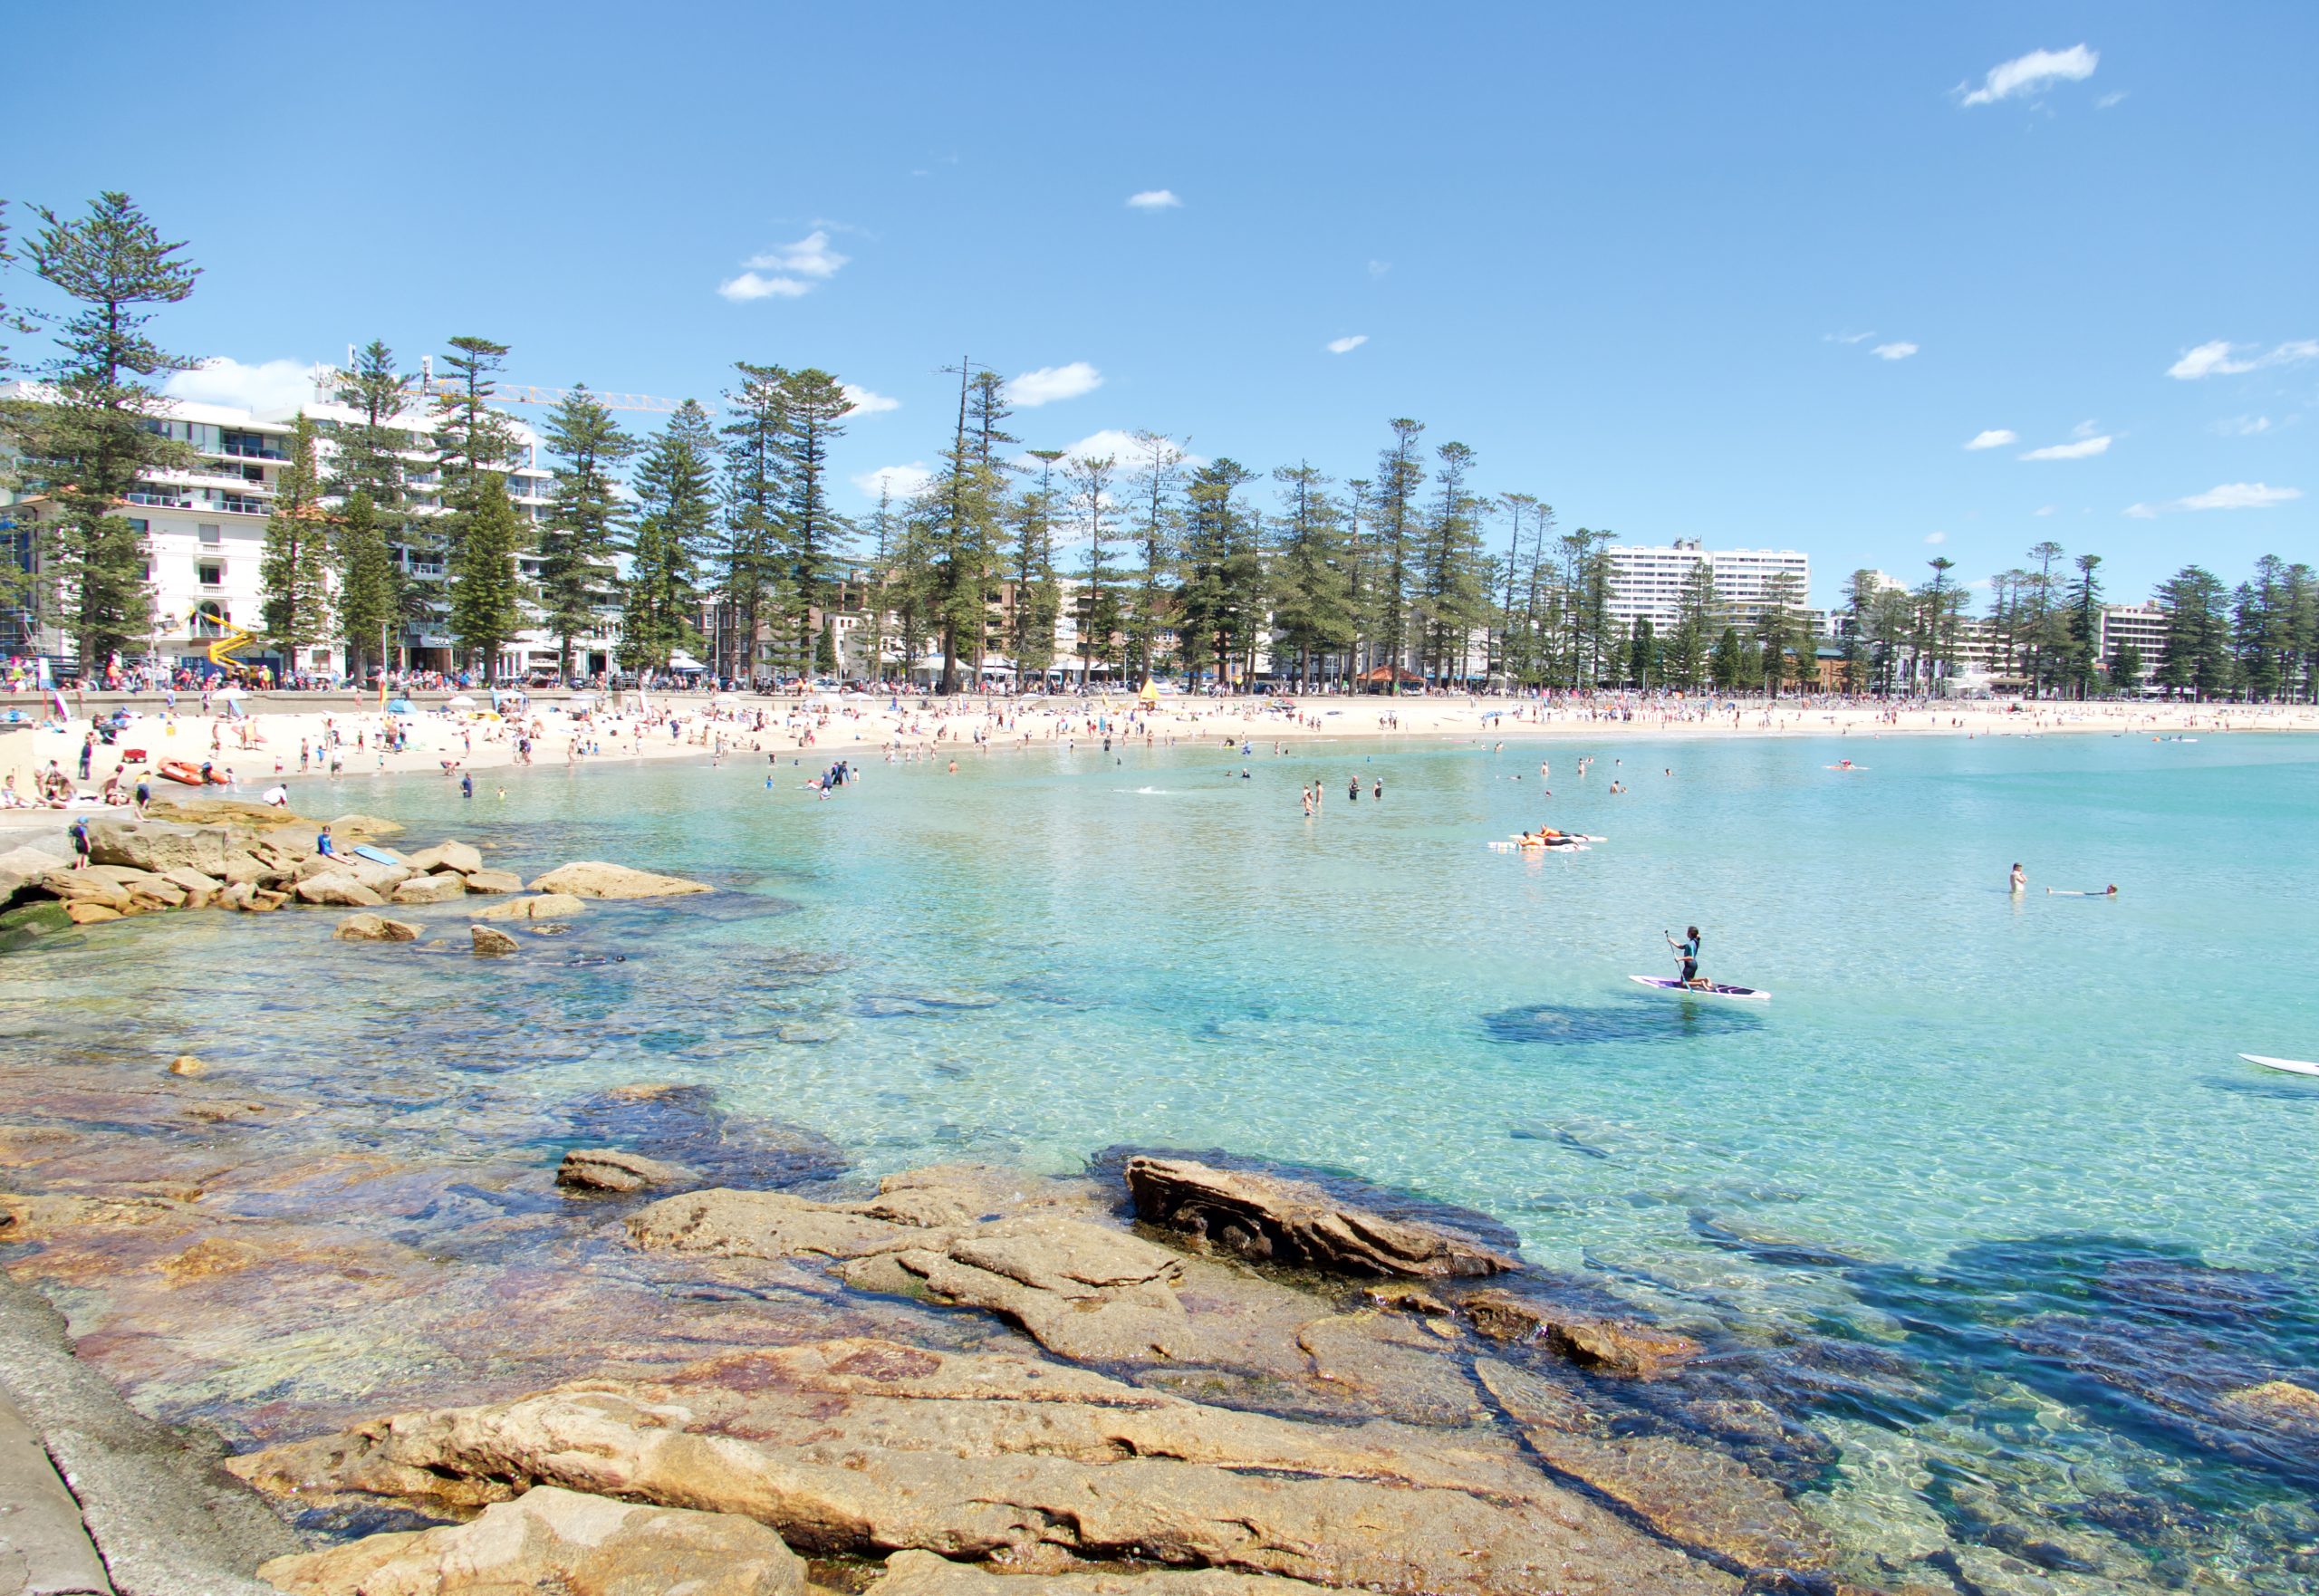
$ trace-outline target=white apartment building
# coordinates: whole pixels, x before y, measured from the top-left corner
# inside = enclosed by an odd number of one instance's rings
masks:
[[[121,510],[145,540],[155,619],[149,652],[168,666],[206,667],[209,643],[236,632],[263,633],[260,556],[293,423],[300,409],[316,423],[354,424],[361,418],[318,389],[306,405],[261,412],[177,400],[156,429],[191,447],[199,457],[192,469],[151,473]],[[395,642],[408,668],[448,670],[455,664],[444,566],[432,551],[399,546],[395,556],[410,579],[438,590]],[[547,519],[552,473],[542,464],[538,435],[517,420],[515,459],[507,475],[507,489],[520,516],[538,525]],[[439,476],[428,464],[432,417],[423,411],[396,419],[407,430],[409,506],[420,515],[440,514]],[[269,666],[278,676],[295,670],[337,673],[345,668],[345,649],[335,643],[311,647],[293,661],[261,639],[236,656],[245,664]],[[534,629],[509,641],[495,668],[504,678],[556,665],[557,639]],[[0,647],[55,656],[72,653],[69,640],[53,619],[31,623],[21,614]],[[574,669],[593,672],[610,668],[617,636],[617,614],[602,613],[595,635],[574,640]],[[0,491],[0,519],[37,520],[42,500]],[[527,581],[538,576],[537,554],[518,557]],[[334,447],[324,435],[317,444],[325,476]],[[38,388],[18,383],[9,390],[14,397],[38,399]]]
[[[1610,547],[1606,552],[1610,565],[1609,611],[1622,630],[1631,630],[1634,619],[1646,616],[1662,636],[1679,620],[1681,594],[1696,566],[1705,562],[1713,576],[1719,613],[1727,623],[1743,626],[1759,614],[1770,599],[1775,580],[1787,574],[1798,579],[1797,599],[1808,600],[1811,578],[1809,555],[1795,550],[1708,550],[1697,539],[1679,539],[1669,545]]]
[[[2167,611],[2154,603],[2102,605],[2097,656],[2105,666],[2113,666],[2121,646],[2131,644],[2140,656],[2141,670],[2138,680],[2119,686],[2139,687],[2145,685],[2159,665],[2168,639],[2170,620]]]

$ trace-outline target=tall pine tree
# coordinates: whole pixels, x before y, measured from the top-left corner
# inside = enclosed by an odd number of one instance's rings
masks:
[[[638,509],[628,552],[630,557],[622,623],[621,659],[631,668],[668,669],[675,653],[698,642],[698,564],[714,530],[718,507],[717,435],[706,411],[696,400],[686,399],[646,450],[632,477]]]
[[[487,680],[496,675],[500,650],[522,626],[522,581],[517,558],[524,545],[524,528],[500,472],[485,470],[464,475],[454,510],[464,531],[449,557],[449,627],[469,666]]]
[[[582,384],[570,390],[548,415],[542,436],[553,460],[553,505],[541,542],[540,601],[546,627],[558,640],[558,676],[568,677],[573,669],[573,639],[597,629],[599,611],[613,598],[617,578],[612,558],[624,525],[624,505],[616,489],[616,470],[639,447],[600,399]]]
[[[396,666],[399,653],[395,639],[405,623],[424,620],[434,591],[409,580],[395,552],[409,540],[406,451],[412,437],[404,414],[416,401],[388,346],[375,340],[357,352],[350,368],[336,374],[332,396],[353,418],[332,423],[331,491],[342,501],[338,527],[339,620],[350,658],[350,674],[360,675],[363,659],[383,671]]]
[[[265,640],[284,654],[287,670],[300,668],[299,653],[331,636],[331,536],[322,500],[323,484],[317,462],[315,426],[302,409],[294,419],[287,447],[288,458],[277,474],[273,511],[267,524],[259,563]]]
[[[168,242],[125,193],[107,191],[92,201],[85,216],[69,219],[36,207],[41,228],[25,242],[24,254],[36,274],[78,305],[56,337],[61,353],[43,370],[54,400],[19,411],[26,475],[43,483],[60,514],[41,527],[49,591],[38,597],[73,639],[83,674],[91,674],[106,657],[147,639],[154,629],[146,539],[120,509],[150,470],[191,465],[191,450],[154,429],[170,408],[149,378],[188,369],[190,362],[165,351],[145,333],[154,307],[188,298],[199,271],[179,257],[184,243]]]
[[[715,667],[719,678],[755,680],[760,661],[758,637],[770,614],[780,607],[778,568],[790,497],[788,478],[788,373],[783,367],[741,362],[735,364],[741,380],[724,395],[733,419],[722,428],[723,514],[715,578],[724,615]]]
[[[781,449],[790,494],[779,532],[785,582],[794,598],[794,630],[802,671],[819,665],[815,635],[829,629],[815,625],[815,611],[827,608],[833,580],[851,530],[831,507],[828,493],[828,447],[845,431],[842,421],[852,406],[838,380],[826,371],[810,368],[789,374]]]

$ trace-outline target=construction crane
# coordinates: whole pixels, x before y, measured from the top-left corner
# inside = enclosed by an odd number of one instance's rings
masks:
[[[555,406],[572,396],[577,389],[522,384],[496,384],[488,397],[491,403]],[[590,391],[592,398],[609,410],[672,415],[679,407],[679,401],[641,393]],[[414,399],[422,399],[457,396],[461,390],[452,380],[435,377],[432,355],[422,357],[420,372],[410,382],[409,390]],[[349,345],[349,369],[355,363],[356,351]],[[716,407],[705,406],[713,413]]]

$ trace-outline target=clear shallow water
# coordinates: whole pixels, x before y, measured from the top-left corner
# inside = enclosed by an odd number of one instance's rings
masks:
[[[1843,1440],[1838,1480],[1882,1519],[1926,1510],[1969,1524],[1991,1491],[2166,1558],[2261,1570],[2319,1532],[2304,1500],[2319,1478],[2319,1441],[2233,1419],[2222,1394],[2274,1377],[2319,1383],[2319,1297],[2310,1268],[2318,1088],[2238,1063],[2237,1051],[2319,1057],[2319,1005],[2311,996],[2319,744],[2236,735],[2182,745],[2105,737],[1387,746],[1347,744],[1244,760],[1217,747],[1018,752],[867,771],[834,802],[811,803],[786,755],[769,792],[763,763],[523,773],[471,802],[423,777],[298,793],[301,808],[391,813],[417,843],[456,833],[527,870],[596,857],[717,881],[714,899],[601,907],[506,965],[331,944],[319,917],[163,917],[2,963],[15,1033],[63,998],[164,1000],[144,1029],[111,1004],[78,1010],[158,1052],[232,1057],[255,1078],[431,1056],[445,1083],[422,1107],[455,1119],[462,1079],[549,1099],[634,1080],[714,1082],[725,1101],[823,1132],[869,1173],[967,1157],[1068,1170],[1113,1143],[1203,1148],[1337,1168],[1484,1211],[1516,1227],[1534,1264],[1576,1272],[1737,1348],[1775,1350],[1731,1378]],[[1625,979],[1669,970],[1661,928],[1704,927],[1708,974],[1774,990],[1763,1007],[1670,1000]],[[1525,859],[1482,846],[1541,821],[1612,839],[1585,853]],[[1306,822],[1296,790],[1318,775],[1328,803]],[[2046,897],[2117,881],[2116,900]],[[2003,889],[2016,858],[2033,883],[2020,900]]]

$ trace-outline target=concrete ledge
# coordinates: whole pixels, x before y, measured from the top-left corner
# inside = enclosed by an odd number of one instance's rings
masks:
[[[223,1451],[134,1411],[102,1376],[73,1358],[63,1318],[34,1290],[0,1274],[0,1397],[20,1416],[24,1432],[19,1446],[0,1430],[0,1501],[17,1501],[15,1466],[27,1471],[30,1490],[62,1475],[65,1501],[34,1495],[29,1516],[0,1518],[0,1536],[40,1533],[43,1558],[71,1557],[72,1531],[83,1524],[103,1561],[91,1585],[86,1565],[41,1564],[41,1577],[82,1583],[21,1584],[25,1592],[117,1592],[119,1596],[276,1596],[249,1572],[270,1557],[306,1549],[298,1536],[246,1487],[216,1466]],[[6,1560],[9,1543],[0,1538],[0,1592],[11,1596],[6,1579],[30,1580],[34,1566],[25,1553],[23,1574]]]

